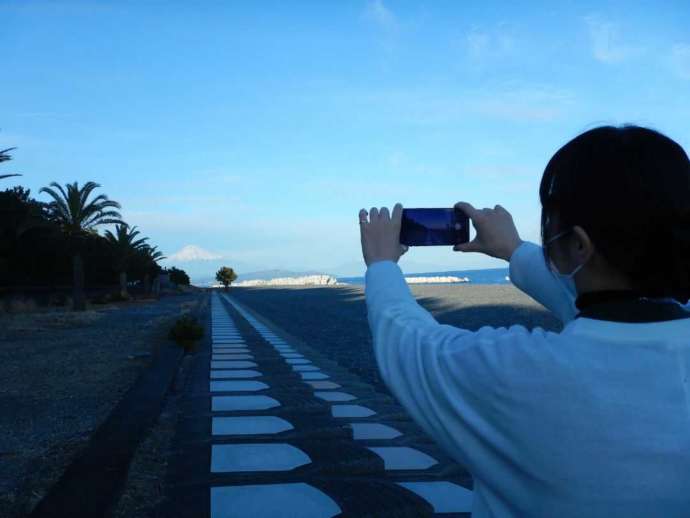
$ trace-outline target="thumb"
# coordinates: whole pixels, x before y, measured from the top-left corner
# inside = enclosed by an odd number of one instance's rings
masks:
[[[472,240],[472,241],[455,245],[453,249],[454,251],[471,252],[483,252],[483,247],[476,239]]]

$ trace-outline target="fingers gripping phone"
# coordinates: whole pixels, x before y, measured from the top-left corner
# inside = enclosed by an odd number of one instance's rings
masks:
[[[469,241],[469,218],[458,208],[417,208],[415,209],[403,209],[400,236],[400,243],[409,246],[452,246]]]

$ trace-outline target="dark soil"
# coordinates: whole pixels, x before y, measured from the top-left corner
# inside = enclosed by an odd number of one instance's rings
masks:
[[[88,442],[90,436],[147,366],[159,346],[167,340],[167,331],[179,315],[197,305],[199,294],[186,294],[154,300],[103,306],[84,312],[52,311],[0,316],[0,418],[0,517],[21,517],[31,510]]]

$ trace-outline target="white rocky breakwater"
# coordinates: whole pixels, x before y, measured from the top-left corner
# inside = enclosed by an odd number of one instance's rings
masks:
[[[250,280],[234,283],[233,286],[247,287],[256,286],[273,286],[296,285],[316,285],[318,286],[333,285],[339,284],[336,278],[328,275],[308,275],[310,276],[292,277],[276,278],[268,280],[262,279]]]
[[[467,277],[462,278],[454,276],[435,276],[433,277],[405,277],[407,283],[413,284],[434,283],[455,283],[470,282],[470,279]]]

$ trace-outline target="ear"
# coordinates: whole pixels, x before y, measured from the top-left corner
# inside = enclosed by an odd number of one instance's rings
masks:
[[[582,264],[588,261],[595,252],[595,248],[593,243],[584,229],[579,226],[574,226],[573,231],[573,241],[575,248],[574,252],[579,262]]]

